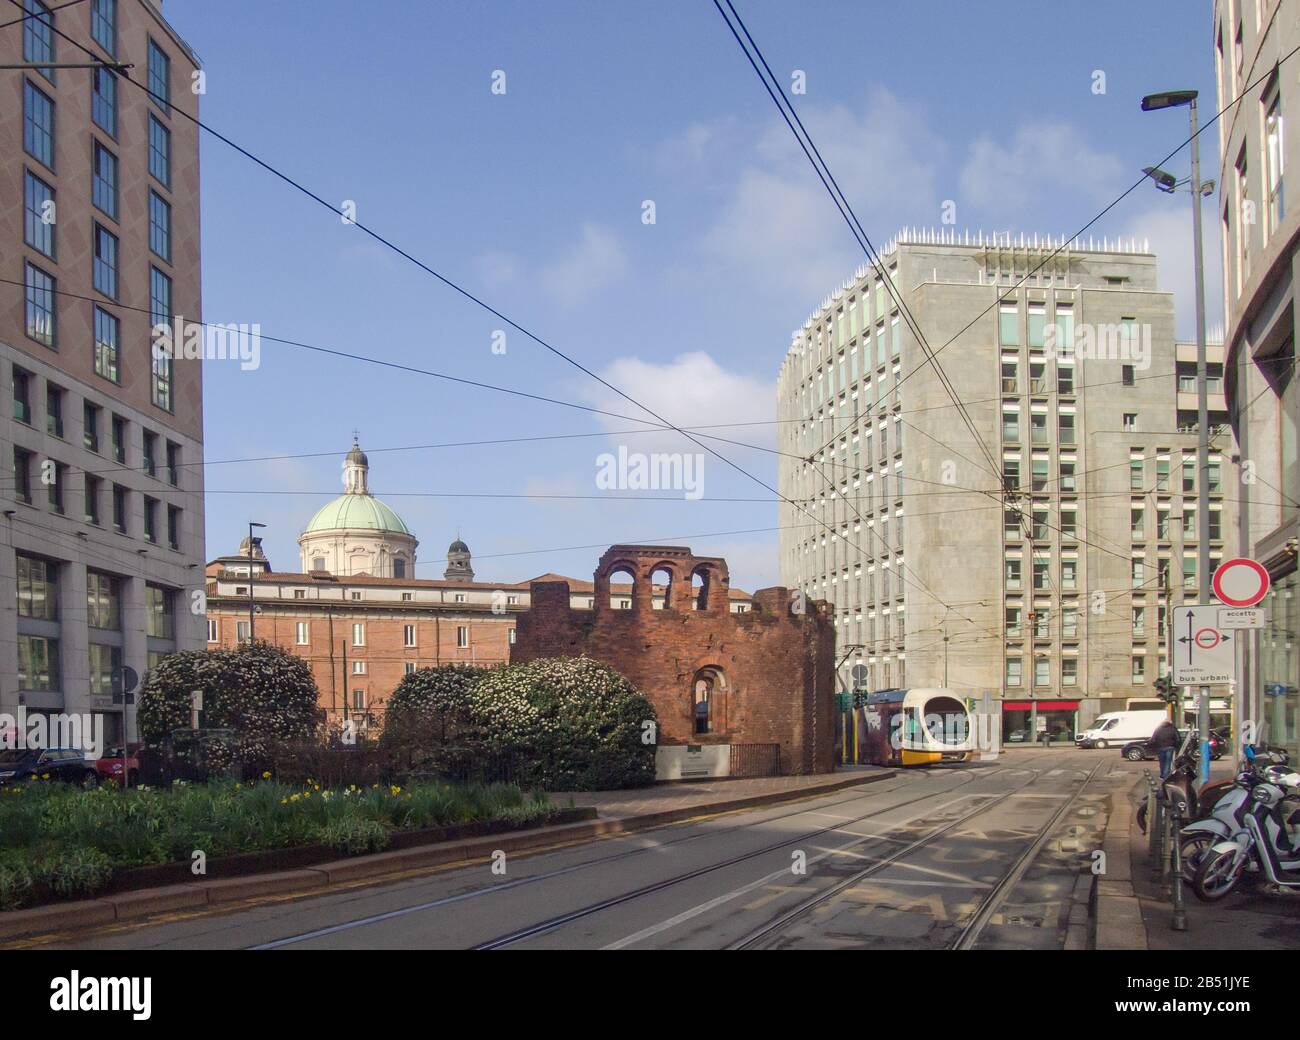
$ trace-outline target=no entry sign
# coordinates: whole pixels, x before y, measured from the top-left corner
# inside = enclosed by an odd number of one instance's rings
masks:
[[[1250,607],[1260,602],[1270,590],[1270,580],[1267,570],[1255,560],[1244,558],[1236,558],[1224,562],[1216,570],[1213,577],[1213,590],[1220,602],[1227,606],[1241,608]]]

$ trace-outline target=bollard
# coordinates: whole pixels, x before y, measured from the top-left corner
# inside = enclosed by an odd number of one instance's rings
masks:
[[[1180,802],[1176,801],[1171,808],[1171,817],[1173,836],[1171,853],[1172,869],[1172,896],[1173,912],[1171,922],[1172,929],[1176,931],[1187,931],[1187,923],[1183,888],[1181,846],[1181,827],[1183,822]]]
[[[1155,817],[1149,821],[1153,832],[1152,865],[1152,874],[1154,878],[1163,878],[1163,862],[1165,855],[1165,844],[1166,808],[1164,796],[1162,791],[1157,791],[1155,798]]]

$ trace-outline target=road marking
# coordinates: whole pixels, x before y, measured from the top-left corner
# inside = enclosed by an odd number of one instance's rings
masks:
[[[776,881],[790,877],[790,867],[784,866],[770,874],[718,896],[665,920],[602,947],[605,950],[621,949],[675,927],[750,892]],[[936,807],[917,814],[897,823],[895,829],[934,815],[940,811],[973,796],[964,795]],[[859,835],[856,840],[841,846],[838,850],[849,849],[874,839],[872,835]],[[828,858],[833,852],[824,852],[807,860],[807,866]]]

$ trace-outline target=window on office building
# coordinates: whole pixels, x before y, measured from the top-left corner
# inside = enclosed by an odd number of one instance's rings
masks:
[[[55,254],[56,209],[53,188],[30,172],[26,172],[24,179],[24,240],[27,245],[53,260]]]
[[[28,262],[25,266],[25,327],[27,336],[47,347],[54,347],[56,340],[56,313],[55,309],[56,279]]]
[[[28,79],[24,84],[24,148],[26,153],[49,169],[54,169],[54,102]]]

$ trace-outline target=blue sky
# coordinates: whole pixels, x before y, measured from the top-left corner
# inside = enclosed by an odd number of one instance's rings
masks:
[[[680,425],[771,420],[775,378],[792,331],[863,259],[710,2],[502,2],[165,0],[166,15],[200,55],[207,73],[204,121],[332,201],[356,200],[359,219]],[[1151,90],[1194,87],[1214,110],[1210,3],[1088,2],[737,3],[777,75],[807,74],[798,109],[877,246],[904,226],[938,226],[943,200],[956,202],[958,229],[1072,233],[1187,135],[1184,112],[1141,114],[1137,99]],[[208,466],[207,557],[233,551],[249,519],[268,523],[265,546],[277,569],[297,569],[296,536],[315,510],[340,490],[340,464],[355,427],[371,457],[371,488],[398,510],[421,541],[418,577],[441,577],[446,544],[461,533],[484,580],[522,580],[548,570],[588,577],[601,550],[559,548],[668,537],[730,560],[733,585],[752,589],[777,582],[775,531],[702,538],[709,533],[776,527],[775,504],[715,500],[772,496],[711,457],[706,459],[704,501],[626,502],[417,497],[428,492],[598,495],[596,456],[626,442],[631,450],[697,450],[679,437],[609,435],[633,424],[266,342],[258,371],[213,361],[205,369],[205,436],[209,461],[327,451],[328,457]],[[205,319],[260,323],[262,332],[631,414],[637,410],[515,331],[494,355],[491,335],[502,323],[214,140],[202,141]],[[1169,198],[1143,186],[1098,226],[1098,233],[1146,236],[1160,254],[1162,286],[1178,292],[1179,334],[1191,337],[1189,198]],[[396,452],[387,447],[570,433],[598,435],[561,441]],[[1209,318],[1222,322],[1213,205],[1206,204]],[[721,444],[737,463],[774,485],[774,455]],[[771,426],[749,426],[719,434],[771,446]],[[1217,132],[1203,136],[1204,177],[1217,177]],[[506,94],[489,90],[496,69],[506,72]],[[655,201],[656,223],[641,223],[645,199]],[[1105,71],[1105,94],[1093,93],[1093,70]],[[1185,176],[1187,152],[1168,166]]]

